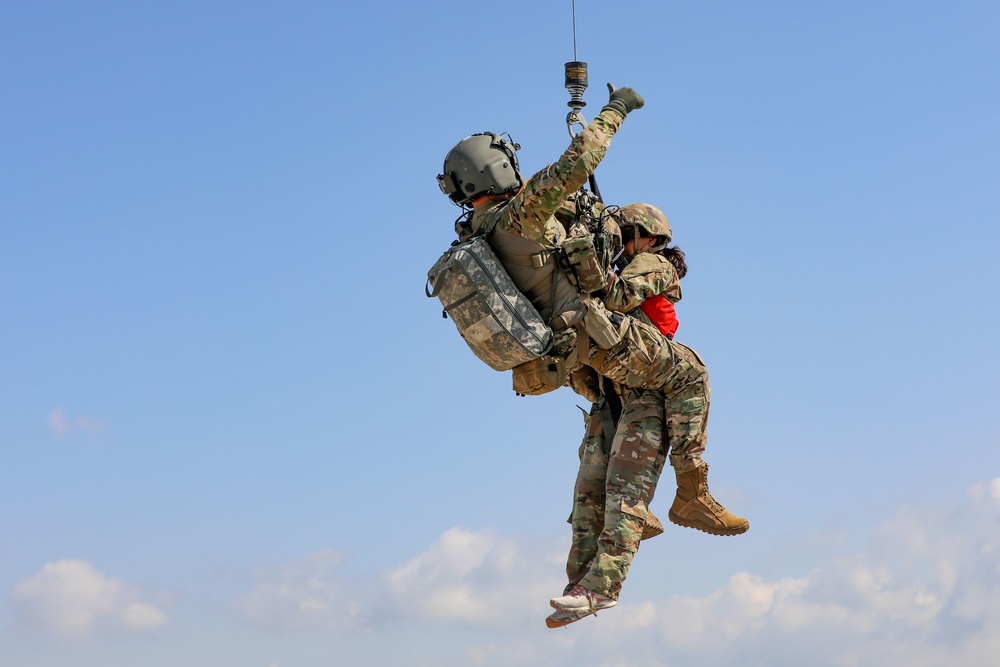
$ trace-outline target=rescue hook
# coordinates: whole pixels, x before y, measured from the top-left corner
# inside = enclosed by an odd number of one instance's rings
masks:
[[[574,136],[573,127],[578,124],[581,130],[587,125],[580,110],[587,104],[583,99],[583,95],[588,86],[588,78],[587,63],[580,61],[565,62],[565,87],[570,95],[570,100],[567,104],[571,109],[566,118],[567,126],[570,136]]]

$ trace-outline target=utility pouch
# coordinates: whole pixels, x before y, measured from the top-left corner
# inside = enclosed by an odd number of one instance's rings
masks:
[[[569,263],[578,280],[578,288],[585,293],[592,293],[605,288],[607,280],[606,270],[599,259],[592,234],[582,237],[567,239],[561,243],[561,247],[565,252]]]
[[[512,370],[513,391],[520,395],[541,395],[555,390],[563,386],[566,379],[564,359],[560,357],[550,356],[544,356],[515,366]]]
[[[669,369],[674,367],[669,346],[665,350],[666,340],[659,331],[652,327],[631,318],[626,317],[621,345],[612,352],[599,351],[591,357],[590,365],[603,376],[628,387],[661,386]]]
[[[584,397],[591,402],[597,402],[601,395],[600,378],[592,368],[588,366],[582,365],[574,369],[570,370],[568,375],[567,384],[574,392]]]
[[[584,324],[587,334],[600,348],[608,350],[620,343],[622,339],[617,327],[611,320],[605,308],[597,301],[591,298],[587,298],[582,300],[587,310],[584,320]]]

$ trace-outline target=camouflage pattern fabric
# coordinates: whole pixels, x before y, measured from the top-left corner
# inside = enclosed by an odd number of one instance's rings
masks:
[[[482,201],[475,208],[470,224],[474,234],[493,227],[492,239],[504,268],[522,293],[526,295],[544,317],[581,309],[581,294],[545,255],[566,238],[566,231],[555,215],[566,216],[566,202],[584,183],[606,153],[612,136],[620,128],[623,118],[613,110],[605,109],[581,133],[577,134],[559,160],[531,177],[516,195]],[[600,374],[628,387],[662,389],[668,394],[698,385],[698,368],[688,360],[687,348],[677,348],[654,328],[626,315],[620,326],[623,341],[609,350],[598,367],[593,364],[599,349],[587,339],[576,364],[567,366],[567,383],[583,395],[590,397],[589,384],[580,382],[581,364],[591,366]],[[640,259],[628,281],[622,280],[617,304],[623,313],[639,306],[645,293],[660,289],[680,296],[680,288],[672,266],[656,254]],[[551,354],[571,358],[578,341],[573,327],[555,331]],[[692,415],[686,432],[698,432],[696,415]],[[707,375],[702,364],[703,386],[707,388]],[[696,400],[688,400],[690,414]],[[528,260],[536,257],[540,267]]]
[[[554,215],[574,193],[584,185],[606,153],[612,137],[621,126],[624,118],[612,110],[605,109],[582,131],[575,136],[559,160],[529,178],[519,192],[509,199],[504,198],[505,206],[487,204],[476,207],[471,223],[473,233],[487,228],[492,217],[499,217],[495,229],[512,231],[518,235],[536,242],[546,249],[554,249],[563,238],[564,231]]]
[[[667,451],[671,466],[680,473],[702,466],[711,389],[705,364],[691,348],[663,337],[653,326],[636,320],[624,320],[621,326],[623,341],[618,350],[609,350],[597,370],[624,383],[617,386],[624,402],[623,411],[611,448],[605,438],[598,403],[591,409],[580,451],[580,467],[574,493],[574,505],[570,520],[574,532],[567,562],[568,590],[578,583],[590,590],[617,599],[640,540]],[[640,252],[621,273],[609,293],[610,306],[625,311],[636,309],[648,298],[662,294],[673,301],[682,298],[674,266],[658,255]],[[592,345],[585,357],[592,365],[599,353]],[[658,390],[630,390],[626,385],[662,388]]]
[[[634,256],[609,289],[604,301],[610,309],[631,314],[640,320],[631,330],[628,338],[639,356],[643,351],[651,360],[650,365],[630,371],[627,354],[617,357],[622,361],[617,366],[604,369],[617,377],[612,377],[626,387],[653,387],[663,390],[666,412],[666,433],[669,445],[671,466],[679,473],[694,469],[703,463],[702,455],[706,445],[706,432],[710,395],[710,386],[706,366],[696,352],[686,345],[661,337],[639,308],[646,299],[661,295],[674,303],[682,298],[681,286],[674,265],[659,254],[643,252]]]
[[[639,545],[651,502],[665,461],[663,442],[664,406],[663,393],[656,391],[630,392],[625,399],[622,416],[611,447],[607,446],[596,407],[590,412],[585,436],[580,448],[580,468],[574,492],[574,504],[571,519],[573,539],[567,563],[568,589],[577,583],[590,590],[617,600],[624,580]]]
[[[664,214],[657,207],[644,203],[636,203],[623,206],[617,211],[616,215],[622,226],[638,226],[645,230],[646,234],[652,236],[660,236],[665,239],[664,244],[670,243],[672,239],[672,232],[669,222]]]
[[[603,299],[609,309],[616,312],[633,314],[647,298],[662,295],[675,304],[682,298],[681,286],[674,267],[666,258],[658,254],[645,252],[637,254],[616,278]]]
[[[482,237],[449,248],[428,273],[431,289],[428,296],[437,296],[462,336],[476,355],[495,370],[502,371],[537,358],[549,349],[552,339],[552,332],[527,298],[520,293],[508,277],[489,245]]]
[[[566,568],[568,583],[564,593],[568,593],[589,572],[591,562],[596,556],[598,549],[598,539],[604,528],[604,518],[608,461],[610,448],[604,434],[599,405],[595,401],[585,421],[586,427],[584,437],[579,449],[580,465],[574,489],[573,506],[569,521],[572,527],[572,541]]]
[[[573,198],[606,153],[611,138],[623,120],[614,110],[604,110],[580,133],[575,136],[559,160],[543,169],[527,180],[521,190],[513,195],[486,197],[476,203],[469,225],[471,234],[481,234],[490,229],[490,241],[506,271],[520,291],[531,301],[542,316],[552,323],[555,317],[563,313],[580,309],[581,292],[567,272],[556,267],[554,250],[570,235],[563,222],[574,209],[567,203]]]
[[[668,347],[673,358],[673,370],[670,374],[670,380],[664,384],[665,433],[668,439],[670,465],[678,473],[689,471],[704,465],[703,455],[707,442],[707,429],[711,392],[708,374],[704,362],[694,350],[683,344],[668,340]]]
[[[578,357],[598,373],[614,381],[623,392],[633,388],[662,390],[668,415],[666,432],[671,450],[671,465],[679,472],[692,469],[701,464],[707,438],[706,433],[710,396],[710,385],[706,366],[696,352],[687,346],[667,339],[656,328],[627,316],[618,328],[623,341],[609,350],[603,350],[588,340],[582,340],[588,347],[579,350]],[[581,339],[570,329],[555,333],[553,353],[571,357]],[[586,373],[572,368],[571,378],[586,377]],[[593,394],[578,390],[580,394],[592,398]]]

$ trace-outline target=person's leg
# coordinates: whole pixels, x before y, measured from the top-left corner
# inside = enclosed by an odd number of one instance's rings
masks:
[[[733,535],[747,532],[749,521],[729,512],[710,495],[707,483],[707,467],[702,457],[706,446],[710,391],[707,371],[700,357],[687,346],[668,340],[651,327],[630,319],[620,343],[610,350],[594,350],[592,346],[588,352],[589,363],[601,374],[627,386],[663,389],[666,406],[666,435],[669,442],[670,460],[677,474],[678,492],[668,517],[673,523],[718,535]]]
[[[598,551],[598,539],[604,525],[605,490],[609,450],[603,428],[599,406],[596,402],[586,419],[586,431],[579,450],[580,465],[574,490],[573,505],[570,521],[572,528],[572,541],[568,556],[566,569],[568,581],[566,591],[572,589],[590,569],[590,564]]]
[[[702,456],[705,450],[707,441],[707,426],[711,393],[707,368],[694,350],[680,343],[669,341],[667,347],[671,360],[672,371],[665,376],[663,384],[665,407],[665,434],[668,440],[670,464],[676,472],[684,472],[705,465]]]
[[[707,441],[706,433],[710,399],[710,388],[707,370],[703,362],[694,350],[680,343],[671,342],[670,347],[675,369],[665,390],[666,433],[669,441],[669,460],[676,474],[678,490],[669,512],[669,519],[675,524],[722,536],[741,534],[749,529],[749,521],[730,512],[709,493],[707,478],[708,466],[703,457]]]
[[[588,591],[613,600],[617,599],[635,553],[638,548],[649,513],[648,504],[653,498],[656,486],[665,461],[665,456],[661,435],[663,427],[663,395],[655,390],[639,393],[634,391],[625,402],[623,413],[608,459],[603,529],[600,534],[597,553],[586,575],[579,581],[579,585]]]

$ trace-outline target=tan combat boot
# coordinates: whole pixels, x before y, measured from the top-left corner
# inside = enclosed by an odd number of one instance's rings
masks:
[[[671,522],[681,526],[692,528],[715,535],[726,536],[742,534],[749,529],[749,523],[746,519],[732,514],[713,498],[708,490],[707,477],[708,465],[705,464],[692,470],[676,474],[678,487],[676,496],[668,515]]]
[[[644,525],[641,540],[647,540],[657,536],[664,532],[664,527],[661,522],[652,512],[647,510],[648,512],[648,517]]]

